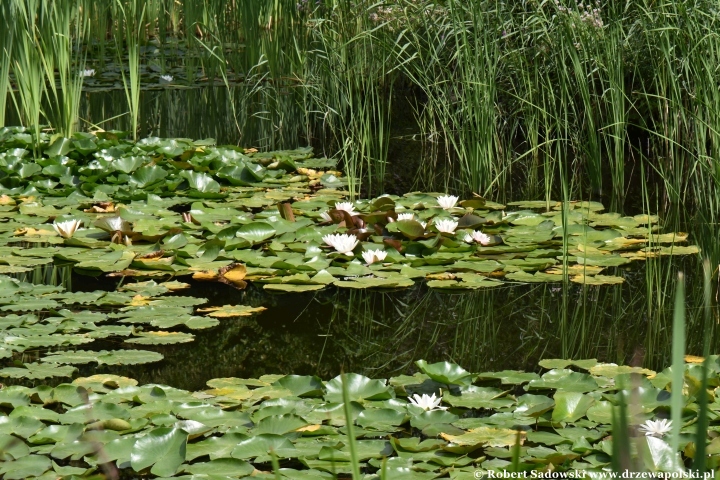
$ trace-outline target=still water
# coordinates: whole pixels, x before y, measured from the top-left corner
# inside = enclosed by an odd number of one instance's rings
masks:
[[[537,362],[543,358],[592,358],[615,363],[631,362],[659,369],[669,364],[673,285],[655,285],[654,292],[648,292],[648,272],[658,266],[688,273],[688,353],[701,354],[702,283],[693,258],[678,258],[616,271],[627,279],[624,284],[600,287],[556,284],[514,285],[462,294],[449,294],[420,286],[395,292],[332,290],[305,293],[269,294],[253,284],[241,291],[226,285],[192,282],[192,288],[178,294],[208,298],[208,305],[241,304],[267,307],[266,311],[252,317],[225,319],[213,330],[197,332],[194,342],[160,347],[142,346],[164,354],[163,362],[131,367],[82,367],[80,374],[106,372],[128,375],[144,383],[163,383],[191,390],[203,388],[207,379],[230,376],[252,378],[271,373],[315,374],[327,379],[347,370],[378,378],[414,371],[413,360],[453,361],[474,372],[510,369],[537,370]],[[94,290],[99,284],[76,275],[73,279],[73,290]],[[123,348],[122,343],[97,342],[92,349]],[[102,288],[113,288],[109,281]]]
[[[131,376],[143,383],[163,383],[186,389],[202,389],[208,379],[231,376],[256,378],[269,373],[315,374],[326,379],[348,370],[377,378],[414,371],[414,360],[453,361],[474,372],[510,369],[536,370],[540,358],[595,358],[606,362],[631,363],[657,369],[669,364],[674,279],[681,270],[687,277],[688,353],[702,353],[702,260],[696,256],[648,259],[645,263],[609,269],[608,274],[624,276],[626,283],[610,286],[591,286],[552,284],[512,285],[462,294],[434,291],[420,285],[401,291],[351,291],[334,289],[300,294],[270,294],[254,284],[242,291],[223,284],[192,283],[191,289],[178,294],[208,298],[208,305],[243,304],[268,308],[257,316],[225,319],[213,330],[197,332],[194,342],[162,347],[143,346],[160,352],[166,358],[160,363],[129,367],[81,367],[80,374],[107,372]],[[282,128],[281,109],[263,104],[279,99],[256,98],[242,110],[245,93],[217,88],[191,89],[145,90],[141,100],[141,136],[215,138],[219,143],[268,148],[294,148],[308,134],[298,125]],[[412,190],[416,163],[421,160],[419,142],[411,142],[413,126],[401,112],[393,127],[386,190],[398,194]],[[87,92],[80,111],[85,123],[106,129],[128,129],[124,91]],[[653,202],[664,221],[663,231],[690,231],[690,241],[716,257],[718,228],[688,221],[687,212],[663,212],[660,203]],[[117,282],[72,275],[72,290],[115,289]],[[121,342],[97,341],[92,349],[124,349]],[[632,215],[643,210],[626,201],[623,213]],[[322,139],[314,138],[318,150],[322,150]],[[251,110],[259,113],[248,115],[237,113]],[[630,196],[640,188],[631,185]],[[511,199],[517,193],[504,193]]]

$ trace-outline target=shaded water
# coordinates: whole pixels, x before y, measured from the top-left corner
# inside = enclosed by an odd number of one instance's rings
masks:
[[[666,257],[607,272],[625,277],[625,284],[601,287],[553,284],[507,285],[485,291],[454,294],[430,290],[421,285],[405,290],[389,292],[329,289],[319,292],[299,294],[271,294],[252,284],[243,292],[222,284],[193,283],[191,289],[180,294],[207,297],[209,305],[242,304],[268,307],[258,316],[226,319],[214,330],[197,332],[192,343],[160,347],[144,346],[166,356],[161,363],[129,367],[81,367],[81,374],[109,372],[131,376],[143,383],[163,383],[186,389],[202,389],[208,379],[233,376],[255,378],[268,373],[315,374],[326,379],[348,370],[377,378],[412,372],[417,359],[454,361],[472,372],[511,369],[535,370],[541,358],[595,358],[607,362],[640,364],[654,369],[669,364],[673,283],[680,270],[687,275],[688,353],[701,353],[702,271],[698,257]],[[295,148],[302,139],[301,131],[278,130],[279,119],[262,113],[239,118],[228,99],[234,95],[235,106],[243,101],[242,93],[230,93],[221,88],[152,90],[143,92],[140,136],[215,138],[218,142],[270,148]],[[413,139],[413,122],[399,109],[394,125],[387,179],[390,193],[405,193],[412,188],[422,151],[421,142]],[[103,122],[124,112],[124,91],[86,93],[80,116],[90,123],[109,129],[128,129],[127,115]],[[118,282],[72,275],[72,290],[114,289]],[[690,241],[706,248],[713,246],[716,230],[700,231],[708,226],[690,224]],[[673,225],[664,224],[664,231],[681,231],[683,214],[673,216]],[[123,344],[98,341],[93,349],[123,348]],[[626,203],[625,214],[643,212],[636,201]],[[505,194],[513,199],[524,187]],[[311,139],[322,149],[322,139]]]
[[[451,360],[474,372],[510,369],[537,370],[537,362],[544,358],[593,358],[618,364],[632,362],[658,369],[669,363],[671,337],[672,285],[658,292],[659,297],[650,300],[660,306],[656,311],[648,308],[647,274],[655,267],[643,265],[615,271],[627,279],[624,284],[605,287],[584,287],[573,283],[563,289],[562,284],[510,285],[463,294],[445,293],[419,285],[410,289],[389,292],[337,289],[297,294],[272,294],[252,285],[242,292],[224,284],[192,282],[192,288],[179,294],[207,297],[209,305],[242,304],[268,307],[257,316],[222,320],[221,325],[209,331],[195,332],[195,342],[160,347],[142,346],[162,353],[166,359],[158,363],[129,367],[81,367],[82,374],[106,372],[131,376],[143,383],[163,383],[190,390],[203,388],[207,379],[231,376],[253,378],[272,373],[314,374],[329,379],[344,370],[381,378],[414,371],[413,361],[421,358],[431,361]],[[692,257],[663,262],[674,272],[682,270],[688,274],[688,354],[702,353],[701,323],[702,281]],[[73,276],[74,289],[91,290],[100,287],[94,280]],[[123,348],[123,344],[98,341],[92,349]],[[100,284],[101,288],[113,289],[114,281]]]

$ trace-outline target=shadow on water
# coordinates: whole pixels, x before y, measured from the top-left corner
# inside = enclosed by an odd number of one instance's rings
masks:
[[[163,383],[186,389],[202,389],[208,379],[223,377],[255,378],[270,373],[315,374],[328,379],[345,370],[380,378],[414,371],[413,360],[453,361],[472,371],[515,369],[535,370],[541,358],[596,358],[602,361],[620,363],[630,362],[658,369],[670,362],[672,299],[670,291],[661,291],[653,309],[648,309],[647,264],[616,272],[626,278],[625,284],[601,287],[555,284],[511,285],[461,294],[442,293],[419,285],[411,289],[387,292],[337,289],[301,294],[270,294],[254,285],[241,292],[223,284],[193,283],[189,293],[208,299],[208,305],[243,304],[268,307],[266,311],[256,316],[225,319],[213,330],[197,332],[193,343],[160,347],[143,346],[164,354],[165,359],[159,363],[129,367],[81,368],[81,374],[107,372],[131,376],[143,383]],[[688,354],[701,353],[702,338],[696,334],[701,317],[702,295],[692,293],[688,298]],[[688,291],[697,293],[702,291],[701,275],[691,259],[679,258],[671,261],[663,260],[665,267],[688,274]],[[99,284],[75,277],[72,284],[81,289],[96,289]],[[95,349],[123,348],[122,343],[96,342]]]

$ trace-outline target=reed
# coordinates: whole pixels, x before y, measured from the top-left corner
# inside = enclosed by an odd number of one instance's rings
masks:
[[[14,23],[6,23],[7,27],[4,35],[0,35],[0,127],[5,126],[6,110],[6,105],[10,89],[10,78],[9,78],[13,48],[14,30]],[[12,4],[8,2],[2,2],[0,5],[0,19],[10,19],[11,15],[11,8]]]
[[[78,129],[79,110],[86,63],[86,54],[83,48],[87,40],[88,25],[83,11],[88,7],[86,0],[60,2],[53,8],[47,10],[46,17],[41,26],[40,37],[40,57],[46,78],[47,116],[50,123],[62,136],[69,137]]]
[[[500,199],[521,193],[526,197],[550,199],[561,197],[567,183],[569,197],[611,195],[613,207],[621,209],[627,200],[636,203],[629,186],[638,184],[640,162],[663,186],[661,206],[682,204],[693,208],[704,221],[716,223],[720,212],[720,96],[716,87],[720,78],[720,24],[711,1],[701,0],[619,2],[615,0],[533,2],[396,0],[377,2],[266,0],[254,2],[139,0],[76,0],[39,7],[44,2],[15,0],[4,3],[0,13],[6,26],[0,47],[11,54],[0,63],[0,90],[7,90],[10,71],[13,103],[23,123],[35,127],[48,123],[67,136],[77,126],[76,107],[83,83],[72,75],[81,67],[87,51],[93,67],[104,68],[109,58],[120,64],[131,128],[138,131],[143,46],[183,46],[183,57],[161,59],[182,64],[190,87],[198,74],[223,80],[229,95],[238,144],[286,149],[305,142],[343,160],[352,195],[375,195],[387,190],[388,172],[403,169],[404,158],[389,158],[399,94],[409,100],[423,153],[415,184],[424,189],[476,193]],[[232,74],[245,80],[235,84],[226,81]]]
[[[121,69],[122,81],[130,116],[131,129],[134,139],[137,139],[140,103],[140,44],[144,29],[143,20],[144,22],[147,4],[138,0],[130,0],[126,3],[122,0],[115,0],[113,7],[113,16],[116,20],[115,43],[118,63],[122,64],[124,58],[121,54],[124,50],[122,40],[124,40],[127,51],[127,75],[125,68]]]
[[[40,47],[38,20],[36,14],[40,4],[37,0],[22,1],[18,0],[12,2],[9,9],[4,12],[9,14],[9,18],[4,18],[4,24],[15,21],[13,41],[12,69],[17,87],[17,92],[11,92],[14,104],[24,124],[31,128],[36,138],[39,138],[41,128],[42,100],[46,88],[44,76],[42,54]]]

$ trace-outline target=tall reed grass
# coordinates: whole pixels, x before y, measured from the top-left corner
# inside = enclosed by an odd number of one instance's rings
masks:
[[[236,73],[247,81],[229,85],[237,142],[249,146],[282,148],[308,142],[344,160],[352,195],[376,195],[391,187],[392,173],[403,169],[409,159],[390,157],[389,143],[393,133],[393,108],[399,95],[409,99],[424,153],[416,178],[418,188],[551,199],[561,196],[565,184],[568,196],[611,197],[619,210],[625,202],[636,203],[640,164],[664,186],[662,203],[697,207],[706,223],[716,223],[720,212],[720,94],[717,87],[720,76],[720,16],[710,0],[600,0],[504,1],[420,0],[259,0],[254,2],[138,0],[78,0],[48,4],[34,0],[12,0],[0,10],[3,24],[15,27],[4,31],[1,48],[13,53],[0,67],[11,72],[14,103],[24,123],[35,126],[46,123],[69,133],[67,116],[43,107],[66,97],[71,116],[78,86],[69,72],[79,69],[86,52],[93,66],[104,69],[108,51],[119,52],[132,128],[143,128],[139,106],[144,47],[184,44],[185,85],[192,87],[199,71],[210,79]]]

